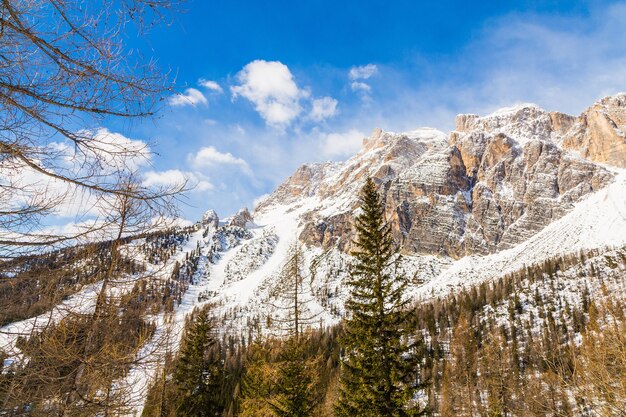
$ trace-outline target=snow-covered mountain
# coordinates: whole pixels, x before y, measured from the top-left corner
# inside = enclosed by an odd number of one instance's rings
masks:
[[[154,341],[168,333],[169,348],[176,348],[187,314],[197,306],[212,303],[225,334],[249,336],[259,332],[277,332],[271,321],[279,315],[281,271],[295,242],[300,242],[304,248],[307,306],[318,323],[330,324],[340,321],[348,289],[344,284],[349,268],[353,216],[358,209],[358,194],[367,176],[373,177],[385,201],[386,214],[402,252],[404,270],[412,279],[411,295],[415,300],[438,296],[508,274],[559,255],[595,249],[601,253],[626,244],[626,93],[600,100],[577,117],[546,111],[530,103],[503,109],[486,116],[458,115],[455,130],[447,134],[428,127],[398,134],[377,129],[363,141],[362,150],[347,161],[303,165],[250,213],[246,208],[222,221],[211,209],[194,226],[173,231],[161,239],[133,239],[125,246],[125,255],[146,266],[143,274],[152,281],[185,283],[172,311],[155,312],[152,319],[157,325]],[[90,309],[98,285],[90,282],[48,313],[9,324],[0,329],[0,345],[14,347],[18,335],[63,316],[73,309]],[[151,368],[130,372],[127,377],[138,392],[147,389]],[[167,250],[154,257],[155,248],[167,241]]]
[[[332,323],[340,320],[348,290],[344,285],[348,269],[352,220],[358,207],[358,193],[367,175],[374,178],[385,201],[387,214],[402,250],[404,269],[413,279],[412,293],[417,297],[427,297],[492,279],[555,256],[584,250],[620,247],[626,244],[626,175],[624,159],[616,157],[626,149],[626,93],[600,100],[578,117],[547,111],[529,103],[503,109],[486,116],[458,115],[456,130],[448,134],[427,127],[400,134],[378,130],[363,140],[362,150],[346,162],[304,164],[251,213],[244,209],[222,222],[211,209],[193,228],[187,244],[179,249],[198,259],[183,306],[214,303],[223,319],[224,332],[239,334],[258,330],[273,331],[268,318],[281,313],[276,295],[282,269],[292,245],[298,241],[305,248],[306,284],[310,307],[322,323]]]

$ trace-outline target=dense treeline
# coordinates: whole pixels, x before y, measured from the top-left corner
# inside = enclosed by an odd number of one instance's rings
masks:
[[[100,281],[104,275],[109,255],[108,249],[109,243],[102,243],[66,249],[36,257],[15,259],[0,264],[0,325],[22,320],[28,318],[33,317],[48,311],[69,296],[75,293],[84,285]],[[143,266],[125,258],[117,267],[117,273],[136,273],[144,270]]]
[[[626,401],[626,318],[623,304],[608,301],[599,304],[590,299],[583,288],[580,305],[569,305],[561,301],[553,283],[557,278],[543,273],[547,265],[539,265],[497,281],[441,299],[419,304],[410,320],[416,338],[421,338],[426,348],[423,360],[416,368],[421,380],[432,382],[419,395],[432,414],[446,416],[566,416],[595,415],[620,416]],[[290,342],[276,338],[260,339],[250,344],[228,337],[210,346],[216,365],[221,368],[218,401],[222,416],[276,416],[272,408],[280,387],[278,374],[282,358],[290,349]],[[312,371],[311,378],[316,405],[311,416],[334,416],[333,404],[338,400],[342,326],[305,333],[300,360]],[[171,361],[150,394],[144,416],[179,416],[183,391],[175,377],[180,357]],[[519,296],[538,283],[538,295],[522,303]],[[535,306],[539,314],[529,313]],[[502,317],[494,313],[502,309]],[[600,275],[589,278],[600,280]]]
[[[614,303],[606,292],[606,288],[619,288],[623,278],[622,273],[602,275],[592,261],[586,267],[574,268],[567,273],[577,272],[577,276],[568,278],[562,272],[585,261],[578,255],[557,258],[529,267],[491,283],[486,283],[440,300],[420,304],[416,310],[414,325],[428,346],[428,355],[420,371],[424,377],[433,381],[426,394],[432,411],[444,416],[500,415],[532,416],[621,415],[617,413],[601,413],[603,402],[620,401],[623,408],[626,395],[624,388],[625,374],[617,365],[626,366],[625,337],[621,337],[622,348],[615,338],[626,331],[623,302]],[[600,389],[599,382],[585,377],[591,367],[602,367],[605,376],[622,391],[614,400],[601,399],[602,393],[588,395],[588,390]],[[592,364],[598,349],[614,351],[622,359]],[[611,267],[624,264],[623,252],[619,251],[615,257],[606,257],[598,264]],[[588,285],[597,285],[596,297],[607,300],[599,304],[591,299]],[[568,292],[565,284],[576,283]]]
[[[308,394],[305,402],[309,404],[311,415],[332,415],[332,407],[336,398],[337,377],[340,361],[339,337],[341,332],[339,327],[307,331],[296,344],[293,338],[282,339],[274,337],[266,338],[259,336],[249,343],[229,336],[220,337],[214,321],[210,319],[210,310],[206,308],[195,312],[188,320],[180,351],[167,361],[165,368],[160,372],[150,391],[143,416],[198,416],[209,415],[232,416],[272,416],[287,397],[285,390],[297,382],[304,382],[305,390]],[[205,406],[202,410],[218,410],[218,414],[204,414],[189,405],[194,401]],[[304,371],[299,373],[287,368],[294,364],[301,365]]]
[[[33,317],[49,311],[70,296],[75,294],[87,285],[101,281],[108,271],[106,267],[110,259],[111,241],[68,248],[35,256],[23,257],[0,262],[0,326]],[[138,249],[145,260],[152,264],[164,262],[188,239],[189,230],[174,232],[168,231],[156,232],[141,236],[121,239],[123,245],[142,238],[143,242]],[[146,264],[126,255],[117,261],[113,272],[116,276],[135,275],[146,271]],[[154,288],[152,292],[162,294],[168,299],[172,293],[178,295],[182,291],[170,282],[163,288]],[[180,281],[179,266],[176,271],[176,281]]]
[[[7,272],[2,282],[3,288],[11,289],[23,282],[24,300],[15,294],[18,308],[8,304],[5,315],[23,313],[25,319],[37,314],[38,310],[48,311],[69,295],[73,295],[87,284],[94,282],[93,295],[89,291],[72,303],[73,307],[64,309],[57,306],[49,318],[41,317],[37,327],[29,326],[20,331],[13,347],[11,343],[1,347],[4,366],[0,379],[0,415],[62,416],[120,415],[130,411],[139,400],[129,381],[124,381],[131,369],[140,369],[150,364],[152,351],[139,352],[154,335],[156,327],[151,318],[162,312],[171,312],[184,293],[197,267],[197,253],[177,263],[167,279],[154,279],[154,270],[159,271],[153,264],[150,272],[137,256],[133,262],[120,253],[133,249],[128,239],[123,238],[117,241],[62,250],[20,264],[13,260],[4,265],[6,271],[16,271],[13,277]],[[188,239],[187,234],[160,232],[147,235],[139,242],[139,249],[146,259],[163,263]],[[164,340],[154,340],[153,351],[157,351]],[[80,304],[94,305],[83,312]],[[29,304],[31,291],[36,302]]]

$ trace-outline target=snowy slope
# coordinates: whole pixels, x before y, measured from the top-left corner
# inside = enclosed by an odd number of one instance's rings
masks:
[[[521,269],[526,265],[539,262],[560,255],[574,253],[584,250],[607,247],[622,247],[626,245],[626,170],[616,170],[617,176],[614,183],[583,200],[569,213],[523,243],[514,248],[483,257],[469,256],[458,261],[436,278],[413,292],[420,297],[428,297],[434,295],[442,295],[458,287],[469,287],[491,278],[495,278]]]
[[[351,220],[358,209],[358,193],[367,175],[374,176],[386,195],[387,215],[403,245],[403,270],[411,279],[410,296],[417,300],[441,295],[490,280],[557,255],[584,250],[626,246],[626,170],[590,161],[561,147],[561,138],[551,114],[535,106],[526,104],[504,109],[483,117],[462,115],[462,129],[449,135],[428,127],[400,134],[376,130],[357,155],[342,163],[306,164],[255,209],[252,221],[247,210],[221,222],[211,210],[196,224],[166,260],[152,260],[140,250],[144,241],[139,239],[126,245],[124,255],[146,265],[144,276],[152,280],[168,280],[177,265],[191,259],[195,265],[187,289],[172,313],[162,312],[147,318],[158,326],[151,340],[141,349],[140,356],[151,358],[146,364],[133,369],[117,385],[131,388],[132,398],[145,398],[152,379],[156,376],[161,357],[178,349],[186,318],[195,308],[210,304],[224,334],[247,337],[260,333],[279,334],[285,330],[274,324],[286,314],[280,292],[281,273],[292,246],[298,241],[304,248],[305,278],[303,292],[314,326],[336,323],[341,319],[349,289],[345,284],[350,260]],[[87,313],[93,310],[99,284],[87,286],[48,313],[0,328],[0,344],[12,360],[20,355],[15,345],[16,338],[60,319],[71,311]],[[125,292],[142,276],[130,276],[116,284],[111,291]],[[517,229],[522,231],[503,246],[496,240]],[[535,211],[550,212],[544,217],[528,218]],[[139,416],[144,406],[139,401],[132,412]],[[465,245],[471,239],[479,243]]]

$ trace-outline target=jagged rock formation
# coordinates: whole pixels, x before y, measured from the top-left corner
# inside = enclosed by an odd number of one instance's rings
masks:
[[[577,150],[584,157],[598,162],[602,162],[621,167],[626,167],[626,92],[611,97],[607,97],[599,101],[582,113],[573,126],[563,139],[563,148]]]
[[[204,214],[201,220],[201,224],[203,225],[212,226],[215,230],[219,225],[219,217],[215,211],[211,209],[208,209]]]
[[[245,228],[249,224],[253,224],[253,218],[246,207],[240,210],[230,219],[229,224],[231,226],[236,226]]]
[[[534,106],[526,105],[504,110],[483,118],[474,117],[465,123],[464,130],[451,133],[450,144],[460,151],[466,171],[466,175],[472,185],[471,194],[471,209],[464,233],[464,254],[492,252],[519,244],[571,209],[572,204],[588,193],[598,190],[611,181],[613,175],[604,168],[564,151],[558,144],[561,134],[571,122],[571,118],[558,113],[548,113]]]
[[[487,116],[461,115],[456,118],[456,130],[447,135],[432,128],[397,134],[376,129],[369,138],[365,138],[361,152],[344,163],[305,164],[256,209],[259,215],[287,205],[299,206],[306,202],[312,206],[301,214],[301,242],[324,248],[337,247],[344,251],[350,251],[352,211],[358,207],[358,191],[364,178],[369,175],[375,178],[385,199],[388,218],[392,221],[394,233],[406,253],[447,255],[458,258],[468,255],[493,253],[521,243],[567,212],[584,196],[600,189],[612,181],[614,173],[592,161],[600,161],[623,167],[626,161],[625,139],[621,130],[626,122],[626,96],[620,95],[599,101],[578,118],[557,112],[547,112],[534,105],[526,104],[500,110]],[[576,150],[589,159],[583,159]]]

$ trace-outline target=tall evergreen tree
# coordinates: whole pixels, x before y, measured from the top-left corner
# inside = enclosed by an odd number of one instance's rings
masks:
[[[214,337],[214,326],[207,309],[199,311],[189,326],[184,338],[176,367],[174,373],[174,377],[179,393],[179,403],[176,416],[195,417],[209,417],[220,415],[222,411],[221,390],[223,379],[223,366],[219,347]]]
[[[306,355],[305,342],[302,338],[294,336],[285,341],[280,354],[278,366],[278,377],[275,385],[276,393],[275,399],[269,403],[276,417],[308,417],[313,415],[313,411],[319,400],[314,384],[316,379],[315,371],[317,371],[315,361]]]
[[[409,330],[405,324],[409,313],[407,307],[408,302],[404,296],[408,283],[407,277],[398,272],[398,259],[390,228],[384,218],[384,208],[373,180],[368,178],[362,190],[361,201],[361,212],[355,219],[357,238],[353,243],[356,249],[353,253],[355,259],[348,282],[351,287],[351,295],[345,306],[349,315],[345,325],[345,335],[343,339],[345,358],[343,365],[340,398],[335,410],[339,416],[380,416],[389,417],[419,415],[424,412],[416,406],[410,407],[409,403],[415,391],[416,351],[408,342]]]

